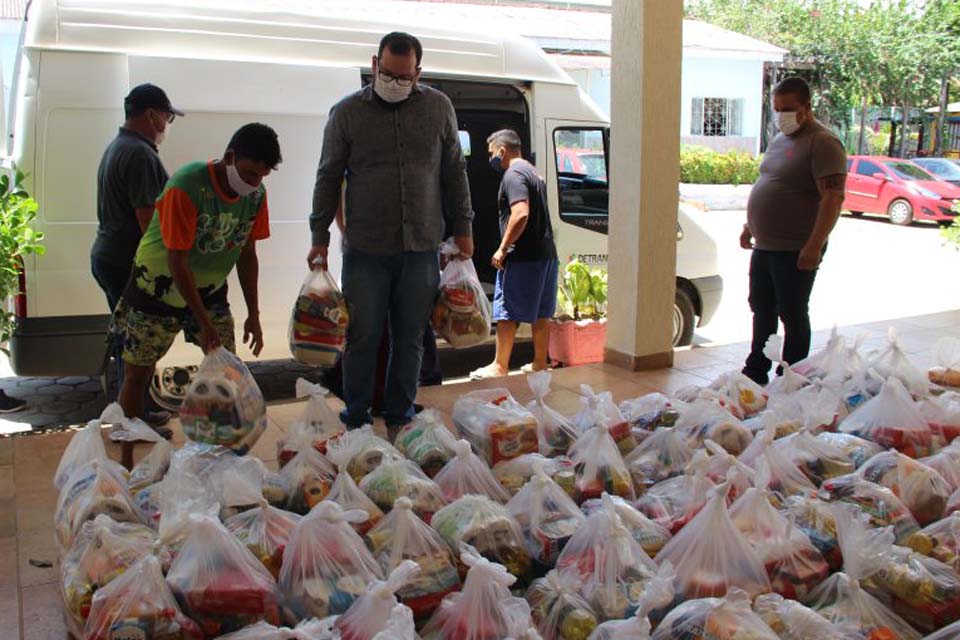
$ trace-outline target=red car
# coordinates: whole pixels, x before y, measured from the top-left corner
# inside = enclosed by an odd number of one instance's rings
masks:
[[[950,222],[954,220],[960,207],[960,188],[938,179],[919,166],[908,160],[878,156],[851,156],[848,160],[848,172],[845,197],[843,208],[856,217],[864,213],[886,215],[894,224],[909,225],[915,220],[927,220],[941,222]]]

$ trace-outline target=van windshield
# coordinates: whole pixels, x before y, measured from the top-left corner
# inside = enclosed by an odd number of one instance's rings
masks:
[[[932,176],[918,166],[908,162],[889,162],[884,164],[900,178],[907,181],[926,180],[935,180]]]

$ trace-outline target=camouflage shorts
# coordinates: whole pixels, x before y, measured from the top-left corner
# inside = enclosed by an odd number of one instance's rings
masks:
[[[152,314],[131,307],[122,299],[112,316],[110,332],[116,339],[122,341],[123,349],[123,360],[131,365],[152,367],[167,353],[177,336],[182,330],[187,341],[199,346],[200,328],[192,313],[185,316],[167,316]],[[235,352],[234,321],[228,305],[207,309],[222,344],[228,351]]]

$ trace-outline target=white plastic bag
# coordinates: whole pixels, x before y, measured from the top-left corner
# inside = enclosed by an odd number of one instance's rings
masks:
[[[606,426],[610,436],[615,442],[622,455],[627,455],[637,446],[637,442],[633,435],[630,425],[614,402],[610,392],[595,393],[589,385],[581,384],[580,388],[581,400],[581,409],[573,419],[573,426],[581,436],[589,430],[602,424]]]
[[[885,448],[893,448],[913,458],[922,458],[931,454],[933,447],[933,434],[928,424],[921,415],[907,390],[897,377],[889,377],[878,395],[862,404],[839,425],[839,431],[856,435],[873,441]]]
[[[783,338],[775,333],[768,338],[763,351],[764,355],[773,362],[778,364],[782,370],[782,374],[770,381],[766,388],[770,396],[790,394],[800,390],[809,384],[810,380],[801,374],[794,371],[792,367],[782,359]]]
[[[633,399],[621,402],[619,408],[625,419],[631,424],[635,437],[638,429],[652,432],[661,427],[672,427],[676,422],[680,414],[686,407],[686,403],[676,399],[670,398],[659,392],[655,392]]]
[[[736,456],[746,450],[752,440],[752,433],[743,423],[716,401],[709,399],[703,399],[694,401],[678,420],[675,428],[686,437],[690,446],[694,448],[699,447],[706,438],[712,440],[724,448],[729,453]]]
[[[421,571],[416,562],[406,560],[391,571],[385,581],[375,580],[367,587],[365,591],[336,622],[335,627],[340,632],[340,640],[373,640],[374,636],[386,629],[388,620],[394,608],[399,604],[395,595]],[[396,640],[407,640],[401,637]]]
[[[372,640],[421,640],[416,632],[415,625],[411,610],[402,604],[398,604],[393,607],[387,619],[386,624],[382,630],[373,636]]]
[[[597,626],[598,620],[592,606],[579,593],[579,580],[575,573],[564,573],[554,570],[547,573],[545,577],[535,580],[526,591],[525,597],[530,606],[532,618],[543,640],[565,640],[572,637],[583,638]]]
[[[816,492],[817,488],[805,474],[771,442],[758,457],[755,465],[754,486],[771,491],[780,500],[792,495],[806,495],[811,496]]]
[[[335,440],[328,442],[327,459],[336,465],[341,472],[347,471],[357,483],[386,460],[401,460],[405,457],[390,443],[374,433],[372,425],[365,425],[359,429],[350,430]]]
[[[68,550],[83,524],[101,514],[107,515],[116,521],[148,524],[143,514],[137,506],[127,488],[127,481],[125,471],[120,465],[108,460],[95,459],[74,469],[60,492],[55,512],[54,521],[56,538],[62,552]]]
[[[924,464],[938,472],[947,484],[951,493],[960,488],[960,441],[946,447],[936,454],[918,461]]]
[[[855,466],[849,456],[841,449],[826,441],[812,436],[809,431],[804,430],[782,439],[774,441],[771,446],[775,449],[802,472],[814,485],[819,486],[824,480],[854,472]]]
[[[406,497],[411,500],[414,511],[429,524],[433,514],[448,504],[443,492],[436,482],[428,478],[416,464],[408,459],[385,461],[363,478],[359,484],[360,489],[382,510],[389,510],[397,498]]]
[[[651,558],[655,557],[671,537],[670,531],[664,526],[655,522],[636,509],[632,504],[617,496],[609,496],[609,500],[598,499],[586,502],[581,505],[584,514],[588,517],[600,509],[608,508],[612,506],[626,528],[630,531],[633,538]]]
[[[350,523],[361,536],[365,534],[378,523],[383,516],[383,511],[366,496],[347,471],[341,471],[337,476],[325,500],[338,504],[344,511],[358,510],[366,512],[368,519]]]
[[[731,371],[720,376],[709,386],[710,390],[720,393],[722,397],[726,398],[732,413],[740,419],[749,418],[757,414],[765,409],[769,398],[769,393],[749,378],[738,371]]]
[[[574,481],[575,475],[573,462],[567,456],[560,456],[553,458],[548,458],[538,453],[529,453],[496,464],[492,470],[498,481],[511,495],[515,495],[533,476],[536,468],[540,467],[572,497],[575,495]]]
[[[935,360],[938,365],[929,369],[927,375],[930,382],[949,387],[960,387],[960,339],[950,336],[946,336],[937,341],[933,348]]]
[[[781,640],[751,608],[751,596],[738,588],[733,588],[723,597],[714,597],[690,600],[684,602],[670,612],[653,633],[652,640],[674,640],[678,638],[698,638],[708,630],[709,634],[701,637],[732,639],[748,638],[752,640]]]
[[[851,375],[852,371],[849,354],[844,337],[839,334],[836,326],[834,326],[827,343],[821,350],[796,363],[792,367],[793,371],[810,379],[822,379],[831,378],[844,381]]]
[[[507,511],[518,523],[522,529],[529,553],[535,561],[546,567],[552,567],[566,543],[585,519],[577,504],[538,466],[533,477],[506,505]]]
[[[951,566],[960,576],[960,513],[955,512],[928,526],[908,539],[906,544],[915,551]]]
[[[527,374],[527,381],[534,395],[534,400],[527,404],[527,408],[535,417],[538,423],[538,430],[540,453],[545,456],[552,457],[559,455],[565,455],[578,436],[572,423],[560,413],[546,404],[545,398],[550,392],[550,383],[552,375],[549,371],[539,371]]]
[[[469,441],[480,455],[492,466],[527,453],[539,452],[538,433],[538,424],[533,414],[517,402],[506,388],[476,390],[461,395],[454,405],[452,418],[461,436]]]
[[[884,450],[882,446],[869,440],[847,433],[840,433],[826,432],[817,435],[814,439],[819,443],[829,446],[844,453],[850,460],[855,470],[868,459]]]
[[[268,570],[275,579],[279,578],[285,551],[292,530],[301,519],[299,515],[271,506],[263,499],[259,507],[237,514],[225,521],[224,525]]]
[[[481,284],[472,260],[456,258],[461,251],[451,237],[440,245],[440,252],[449,259],[441,274],[439,292],[432,316],[432,326],[437,333],[455,348],[466,348],[481,344],[489,338],[492,324],[492,307]]]
[[[75,469],[94,460],[109,460],[101,432],[101,424],[99,420],[92,420],[87,423],[85,427],[73,435],[62,455],[53,479],[54,486],[58,491],[62,490],[68,479]]]
[[[106,407],[99,418],[100,424],[113,424],[108,437],[114,442],[148,442],[159,443],[165,439],[142,420],[138,418],[127,418],[124,414],[122,407],[114,401]]]
[[[444,447],[453,447],[455,455],[433,479],[441,489],[446,500],[451,502],[467,494],[484,495],[497,502],[506,503],[511,497],[493,474],[485,462],[473,453],[470,444],[467,440],[453,441],[451,434],[440,435],[440,441],[446,443]]]
[[[907,355],[900,346],[896,330],[892,326],[888,332],[888,345],[880,352],[868,360],[867,367],[873,369],[882,377],[886,379],[895,378],[899,380],[909,392],[918,397],[926,395],[929,391],[929,383],[926,375],[910,361]]]
[[[221,347],[205,356],[188,389],[179,411],[180,420],[185,436],[192,441],[228,447],[239,455],[247,454],[267,427],[266,407],[262,394],[254,378],[243,362],[234,354]]]
[[[649,640],[651,628],[651,624],[648,617],[652,612],[663,609],[670,605],[674,598],[673,582],[675,578],[671,564],[669,562],[658,568],[657,573],[646,585],[639,599],[634,616],[623,620],[613,620],[602,623],[591,634],[587,640]]]
[[[856,625],[832,623],[814,611],[794,600],[786,599],[778,593],[758,595],[754,603],[754,612],[783,640],[819,640],[823,639],[838,640],[865,640]]]
[[[897,543],[904,543],[910,536],[919,531],[920,527],[910,511],[890,489],[865,479],[861,476],[855,473],[827,480],[821,485],[820,497],[833,502],[843,502],[854,506],[871,517],[871,526],[880,527],[892,526]]]
[[[683,473],[693,456],[693,450],[679,431],[672,427],[659,427],[624,459],[635,485],[641,492],[662,481]]]
[[[292,356],[300,363],[312,366],[334,367],[345,347],[347,328],[349,324],[349,312],[347,302],[323,263],[310,271],[305,278],[292,312],[288,335]]]
[[[703,450],[698,450],[688,466],[685,474],[667,479],[649,488],[635,503],[638,510],[653,521],[665,527],[674,534],[685,526],[701,509],[706,504],[710,491],[717,485],[706,476],[709,458]]]
[[[875,455],[856,471],[860,477],[890,489],[910,511],[922,527],[941,518],[951,493],[950,487],[937,471],[894,450]]]
[[[160,439],[151,449],[150,453],[134,466],[127,480],[127,485],[130,491],[134,494],[146,487],[162,480],[169,468],[172,454],[172,446],[168,440]]]
[[[939,396],[929,396],[921,399],[918,404],[920,414],[929,424],[932,432],[939,439],[941,444],[947,444],[951,443],[960,436],[960,393],[949,391]]]
[[[620,496],[631,501],[636,499],[636,493],[630,473],[614,439],[605,423],[600,423],[582,434],[570,450],[570,456],[575,466],[575,493],[578,504],[590,499],[599,498],[603,492]]]
[[[338,471],[327,459],[308,443],[304,443],[298,452],[280,472],[280,478],[287,497],[283,506],[286,510],[303,515],[307,513],[317,504],[328,496]]]
[[[329,391],[321,385],[312,383],[302,378],[297,378],[295,392],[298,399],[307,398],[303,413],[291,425],[286,439],[278,443],[278,460],[281,467],[287,464],[306,442],[321,454],[326,453],[327,442],[345,433],[345,427],[326,400]]]
[[[420,466],[428,477],[432,478],[456,455],[453,446],[455,440],[450,429],[446,426],[440,413],[431,409],[426,409],[414,416],[413,420],[400,431],[395,440],[395,446],[405,456]]]

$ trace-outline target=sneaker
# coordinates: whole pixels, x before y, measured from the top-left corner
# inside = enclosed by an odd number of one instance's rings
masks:
[[[4,414],[17,412],[22,410],[26,407],[27,402],[21,399],[10,397],[4,391],[0,390],[0,413]]]

